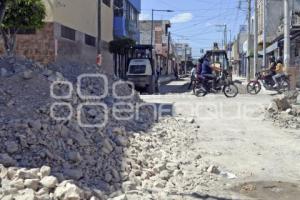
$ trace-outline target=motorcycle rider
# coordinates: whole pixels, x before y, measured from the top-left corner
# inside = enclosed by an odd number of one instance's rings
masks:
[[[264,71],[268,72],[268,75],[266,77],[267,80],[271,80],[274,75],[276,75],[276,62],[274,56],[271,56],[269,59],[269,68],[266,70]]]
[[[210,54],[206,54],[203,61],[202,67],[201,76],[205,78],[205,80],[213,80],[212,86],[212,90],[214,90],[215,86],[215,83],[217,78],[213,73],[213,69],[214,69],[212,65],[211,67],[210,58],[211,55]]]
[[[275,85],[272,87],[277,88],[279,86],[278,83],[277,79],[283,76],[284,74],[282,59],[279,56],[276,61],[277,65],[276,63],[275,73],[277,73],[271,77],[273,78]]]

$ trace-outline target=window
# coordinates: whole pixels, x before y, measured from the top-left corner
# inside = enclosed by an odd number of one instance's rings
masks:
[[[119,17],[124,15],[123,12],[123,0],[114,0],[114,15]]]
[[[62,25],[61,28],[61,37],[69,39],[75,41],[76,37],[76,30],[70,28]]]
[[[32,28],[33,29],[20,29],[18,32],[18,34],[22,34],[27,35],[32,34],[36,34],[36,29]]]
[[[103,3],[109,7],[111,6],[111,0],[103,0]]]
[[[134,65],[130,66],[130,74],[144,74],[146,71],[146,65]]]
[[[96,45],[96,38],[92,36],[85,34],[85,44],[91,46],[95,47]]]

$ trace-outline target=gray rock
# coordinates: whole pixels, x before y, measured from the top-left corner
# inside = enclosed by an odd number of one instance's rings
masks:
[[[66,176],[71,178],[75,180],[78,180],[83,177],[83,173],[81,169],[66,169],[65,168],[64,173]]]
[[[82,161],[82,158],[79,152],[69,152],[67,156],[69,160],[75,162],[76,163]]]
[[[1,200],[14,200],[14,198],[12,194],[10,194],[8,195],[3,196],[2,195]]]
[[[48,166],[42,166],[40,170],[40,174],[41,178],[43,178],[50,175],[51,171],[51,168]]]
[[[135,184],[130,181],[127,181],[122,184],[122,189],[124,193],[132,190],[136,190],[136,184]]]
[[[17,193],[19,193],[19,195],[16,195],[15,198],[14,196],[15,200],[36,200],[35,194],[33,190],[31,189],[23,189],[25,190],[21,190]]]
[[[83,195],[83,191],[80,188],[75,185],[67,182],[65,186],[59,186],[55,189],[54,193],[54,197],[59,199],[70,200],[79,200],[83,199],[84,193]]]
[[[208,167],[207,172],[216,174],[220,174],[220,172],[218,168],[219,167],[217,167],[213,165],[212,165]]]
[[[5,153],[1,154],[0,155],[0,163],[4,165],[5,167],[14,166],[16,165],[16,161],[11,157],[7,154]]]
[[[31,70],[27,70],[23,72],[23,78],[26,80],[32,79],[33,77],[33,72]]]
[[[17,152],[18,150],[18,144],[16,142],[12,141],[7,141],[6,143],[5,141],[6,151],[11,154],[12,154]]]
[[[0,76],[3,77],[7,76],[8,73],[6,69],[5,68],[1,68],[0,72]]]
[[[159,188],[165,188],[167,182],[165,181],[155,181],[153,185],[154,187]]]
[[[39,179],[26,179],[24,182],[25,187],[28,188],[32,189],[36,191],[39,187],[40,181]]]
[[[277,105],[276,102],[272,101],[268,107],[267,110],[272,113],[277,112],[279,111],[277,110],[279,110]]]
[[[168,170],[163,170],[159,175],[159,177],[163,180],[168,180],[170,178],[170,174]]]
[[[52,189],[51,188],[57,187],[56,186],[58,182],[57,178],[53,176],[47,176],[43,178],[42,178],[40,182],[44,187]]]
[[[10,183],[10,186],[19,190],[24,188],[25,186],[24,185],[24,181],[21,179],[14,179],[16,180],[12,180]]]
[[[117,197],[112,198],[111,200],[127,200],[127,198],[125,194],[123,194]]]

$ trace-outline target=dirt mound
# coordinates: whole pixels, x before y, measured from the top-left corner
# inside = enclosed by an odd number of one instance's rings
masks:
[[[14,62],[2,59],[0,63],[0,70],[10,72],[0,76],[0,141],[0,163],[7,167],[14,166],[32,168],[39,168],[45,165],[52,167],[52,173],[61,181],[68,179],[74,180],[78,185],[96,188],[108,193],[120,190],[122,181],[126,181],[128,176],[122,168],[123,162],[123,150],[128,144],[128,139],[130,132],[147,130],[153,122],[153,112],[151,107],[144,106],[133,111],[120,111],[114,114],[115,106],[118,103],[127,109],[131,106],[135,108],[142,102],[136,93],[127,99],[117,98],[113,95],[113,85],[117,80],[107,76],[108,82],[108,93],[105,98],[88,100],[80,98],[76,91],[76,84],[73,84],[74,90],[70,92],[66,85],[56,84],[52,91],[56,94],[70,94],[70,98],[56,99],[50,95],[51,84],[56,80],[69,81],[63,75],[70,75],[70,82],[75,83],[78,75],[84,71],[77,70],[73,73],[68,73],[60,64],[47,68],[26,60],[20,61],[15,58]],[[104,93],[103,80],[89,78],[82,80],[81,91],[83,95],[94,95]],[[116,87],[115,92],[121,97],[129,94],[133,91],[124,82]],[[102,127],[84,127],[79,124],[79,115],[83,124],[94,125],[100,122],[105,125]],[[53,108],[54,117],[71,117],[67,120],[55,120],[51,114],[50,109]],[[101,71],[89,65],[90,71],[87,72],[96,74]],[[11,66],[18,66],[19,70],[7,70],[9,61]],[[123,117],[134,116],[125,120],[116,119],[116,116]],[[83,69],[87,66],[77,66],[78,69]],[[62,105],[52,107],[56,102]],[[82,106],[80,114],[76,111]],[[105,105],[106,107],[97,106],[100,104]],[[107,123],[103,120],[107,117]],[[71,67],[76,67],[74,63]]]

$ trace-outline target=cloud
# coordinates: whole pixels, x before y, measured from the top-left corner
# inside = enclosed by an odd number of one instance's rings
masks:
[[[141,13],[139,17],[139,20],[150,20],[151,16],[150,18],[150,14]]]
[[[192,20],[193,18],[193,14],[191,13],[180,13],[182,14],[178,14],[173,17],[170,19],[171,23],[184,23]]]
[[[207,27],[213,26],[213,24],[209,22],[206,22],[205,25]]]

